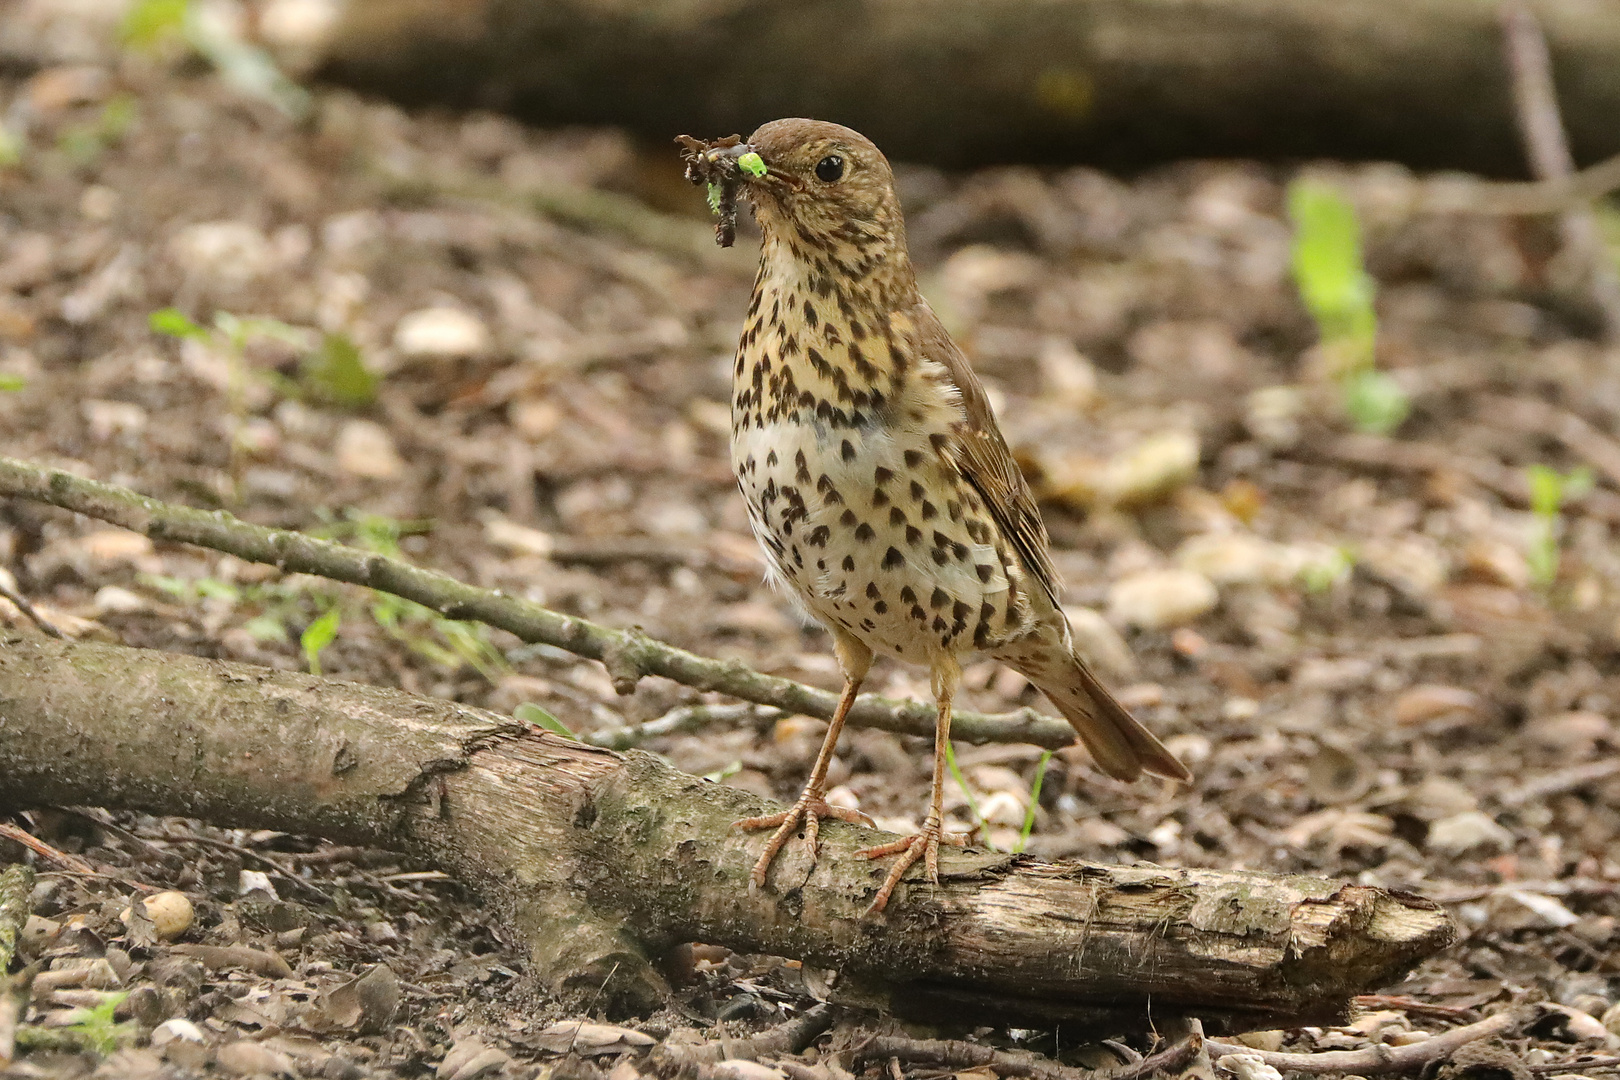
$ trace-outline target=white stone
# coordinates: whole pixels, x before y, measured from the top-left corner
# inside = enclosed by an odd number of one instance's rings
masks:
[[[479,356],[488,352],[491,346],[490,332],[480,318],[460,308],[444,306],[416,310],[401,318],[395,329],[394,345],[403,356],[411,358],[455,358]]]
[[[1107,616],[1117,625],[1126,625],[1151,630],[1162,630],[1191,623],[1214,609],[1218,601],[1218,594],[1214,585],[1203,575],[1185,569],[1144,570],[1128,576],[1115,583],[1109,591]]]
[[[383,480],[397,478],[404,471],[404,463],[399,455],[391,434],[379,424],[370,420],[352,419],[345,424],[338,436],[335,449],[336,462],[344,472],[357,477]]]
[[[1106,504],[1131,505],[1149,502],[1166,496],[1196,477],[1200,453],[1198,438],[1193,432],[1169,431],[1150,437],[1108,461],[1098,479],[1097,490],[1100,501]]]
[[[145,610],[148,606],[147,600],[131,591],[118,586],[108,585],[97,590],[93,602],[98,615],[111,613],[128,614]]]
[[[207,1037],[197,1025],[188,1019],[176,1017],[165,1021],[154,1028],[150,1040],[152,1046],[159,1047],[175,1040],[202,1044],[207,1042]]]

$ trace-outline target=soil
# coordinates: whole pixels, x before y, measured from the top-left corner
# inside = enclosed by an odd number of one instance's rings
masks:
[[[1420,892],[1451,905],[1465,938],[1344,1026],[1257,1035],[1255,1044],[1313,1050],[1400,1042],[1520,1001],[1546,1002],[1543,1020],[1508,1043],[1515,1068],[1620,1047],[1620,758],[1620,560],[1614,541],[1620,352],[1597,344],[1550,223],[1468,215],[1412,217],[1404,209],[1418,180],[1397,167],[1191,162],[1124,179],[1081,168],[954,173],[896,166],[923,286],[989,386],[1008,437],[1035,480],[1081,638],[1120,695],[1196,772],[1193,786],[1108,781],[1076,750],[959,746],[948,826],[1044,857],[1315,872]],[[828,637],[769,589],[727,467],[729,368],[750,285],[751,222],[723,253],[673,146],[643,146],[612,130],[529,130],[496,115],[431,115],[320,88],[304,122],[226,84],[206,66],[107,46],[75,60],[7,54],[0,99],[21,160],[0,170],[0,439],[3,453],[133,487],[154,496],[389,549],[472,582],[832,689],[838,680]],[[90,870],[40,858],[31,956],[63,970],[106,959],[135,1028],[117,1055],[27,1053],[4,1076],[182,1076],[287,1071],[314,1076],[635,1075],[655,1069],[643,1047],[541,1034],[565,1015],[525,985],[522,958],[457,882],[383,852],[338,850],[315,839],[79,808],[25,812],[8,819]],[[0,563],[46,617],[71,634],[293,669],[315,661],[324,673],[509,710],[532,702],[578,733],[645,721],[703,697],[657,678],[619,698],[601,667],[322,582],[143,539],[26,503],[0,505]],[[1287,184],[1303,173],[1338,184],[1360,210],[1379,314],[1378,363],[1410,397],[1411,413],[1388,440],[1357,435],[1291,276]],[[802,1012],[814,998],[784,962],[697,947],[681,955],[682,1000],[637,1030],[754,1031]],[[798,789],[824,726],[797,718],[649,741],[680,768],[786,800]],[[834,797],[898,828],[921,818],[930,767],[926,741],[856,730],[833,763]],[[182,955],[119,921],[132,895],[181,889],[197,908],[182,943],[276,949],[288,975]],[[1050,1032],[948,1032],[1098,1067],[1149,1049],[1152,1032],[1077,1047]],[[1529,466],[1594,469],[1597,490],[1539,518],[1525,500]],[[1041,701],[1019,677],[976,663],[961,700],[990,712]],[[91,998],[37,993],[30,1023],[73,1025]],[[925,698],[921,672],[880,662],[871,689]],[[884,1073],[887,1062],[812,1052],[794,1067]],[[847,1048],[888,1022],[852,1011],[832,1036]],[[333,610],[341,620],[328,647],[304,632]],[[0,863],[25,856],[0,839]]]

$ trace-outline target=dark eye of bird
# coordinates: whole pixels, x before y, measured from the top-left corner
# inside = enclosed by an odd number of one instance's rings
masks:
[[[825,157],[819,161],[815,168],[816,175],[821,181],[829,183],[838,181],[844,173],[844,160],[841,156],[834,154]]]

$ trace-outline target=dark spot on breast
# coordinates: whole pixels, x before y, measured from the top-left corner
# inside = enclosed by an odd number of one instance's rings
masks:
[[[947,501],[947,511],[949,519],[954,522],[961,522],[962,514],[962,504],[957,500],[952,499]],[[972,535],[972,531],[970,527],[970,535]]]
[[[924,499],[921,509],[921,518],[924,520],[930,520],[937,516],[938,511],[934,504]]]
[[[993,573],[993,566],[986,564],[978,564],[974,567],[981,582],[988,583]]]
[[[821,525],[814,528],[805,541],[810,545],[821,547],[825,546],[830,536],[830,527],[826,525]]]
[[[869,542],[875,537],[875,531],[869,523],[863,522],[856,528],[855,537],[860,542]]]
[[[927,612],[921,606],[915,605],[910,609],[909,614],[911,618],[920,621],[925,621],[927,618]]]
[[[940,633],[944,632],[948,629],[948,625],[941,616],[935,616],[931,624],[932,628],[936,633]]]
[[[935,548],[931,550],[931,556],[936,565],[943,566],[947,564],[949,560],[949,554],[943,549]]]
[[[922,464],[923,458],[922,452],[917,450],[905,450],[903,457],[905,464],[908,468],[917,468]]]
[[[888,606],[884,600],[878,600],[873,605],[873,610],[876,614],[880,615],[887,614]]]
[[[846,508],[840,516],[839,520],[840,524],[846,527],[854,526],[859,521],[853,510]]]
[[[971,609],[969,604],[963,601],[958,600],[953,605],[952,612],[953,618],[965,625],[965,620]]]
[[[891,526],[898,528],[907,524],[907,518],[903,510],[899,506],[891,507],[889,519]]]
[[[768,467],[775,467],[778,463],[778,455],[774,449],[768,452],[766,459],[766,463]]]
[[[876,508],[884,506],[889,503],[889,498],[886,492],[882,488],[878,488],[874,490],[872,497],[872,506]]]
[[[893,569],[903,566],[905,562],[904,555],[896,548],[891,546],[887,550],[881,564],[883,569]]]
[[[803,316],[809,328],[814,329],[817,327],[819,320],[818,314],[813,306],[808,303],[804,304]]]
[[[889,469],[879,465],[874,471],[874,483],[878,485],[884,485],[894,479],[894,473]]]
[[[909,545],[916,545],[922,538],[921,530],[914,526],[906,525],[906,540]]]
[[[950,602],[950,596],[941,588],[936,587],[930,598],[930,606],[937,609],[943,607]]]
[[[910,497],[915,501],[923,500],[926,492],[922,484],[915,480],[911,480],[909,487]]]
[[[844,439],[841,445],[841,457],[845,462],[854,460],[856,456],[855,448],[850,440]]]
[[[906,603],[917,603],[917,598],[915,591],[909,586],[904,586],[901,591],[901,600]]]
[[[842,569],[846,572],[853,572],[855,568],[855,561],[852,556],[846,555],[843,559],[841,565]]]

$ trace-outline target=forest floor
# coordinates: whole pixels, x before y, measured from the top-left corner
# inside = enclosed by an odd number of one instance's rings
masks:
[[[1449,904],[1464,938],[1343,1027],[1260,1034],[1255,1045],[1316,1050],[1404,1042],[1516,1001],[1548,1003],[1509,1060],[1534,1065],[1620,1047],[1620,943],[1620,548],[1619,352],[1600,346],[1564,293],[1551,223],[1407,213],[1416,179],[1396,166],[1312,166],[1360,208],[1379,315],[1378,361],[1411,399],[1411,414],[1389,439],[1354,435],[1290,276],[1286,185],[1299,169],[1200,161],[1123,179],[1087,170],[897,171],[923,286],[989,386],[1008,437],[1036,484],[1079,636],[1122,699],[1190,765],[1194,785],[1106,780],[1079,750],[960,745],[948,826],[1042,857],[1317,873],[1415,891]],[[641,146],[610,130],[534,131],[494,115],[425,116],[322,88],[302,124],[196,68],[107,51],[73,63],[7,56],[0,91],[18,160],[0,173],[0,452],[177,500],[392,551],[468,581],[830,689],[839,682],[828,637],[768,588],[727,463],[729,370],[749,291],[755,235],[746,219],[735,250],[713,248],[700,193],[684,184],[674,146]],[[538,997],[477,897],[430,868],[300,837],[76,808],[10,819],[95,872],[41,862],[32,951],[61,969],[107,959],[142,1035],[113,1058],[27,1054],[3,1076],[173,1076],[286,1071],[315,1076],[635,1075],[653,1070],[641,1051],[596,1028],[559,1042],[544,1029],[572,1017]],[[578,733],[646,721],[703,696],[655,677],[621,699],[599,665],[384,603],[365,591],[159,543],[28,503],[0,505],[0,563],[45,616],[75,635],[285,668],[304,667],[303,631],[330,610],[342,620],[318,659],[324,674],[510,710],[532,702]],[[782,961],[700,948],[676,957],[682,1004],[634,1026],[661,1041],[679,1028],[757,1030],[813,1002]],[[800,786],[825,726],[799,717],[649,741],[680,769],[785,800]],[[836,798],[897,829],[921,819],[931,750],[923,740],[855,730],[831,767]],[[197,911],[183,942],[276,949],[290,967],[281,975],[136,944],[119,920],[134,884],[186,891]],[[1059,1032],[963,1034],[1099,1067],[1149,1047],[1145,1030],[1112,1047],[1063,1041]],[[1042,702],[1022,679],[984,662],[969,667],[961,701],[989,712]],[[1597,490],[1538,517],[1527,503],[1529,466],[1594,469]],[[353,981],[380,964],[399,999],[392,1016],[354,1005]],[[927,697],[921,671],[881,662],[868,686],[890,696]],[[71,1024],[85,999],[38,994],[34,1019]],[[832,1037],[846,1048],[887,1021],[850,1012]],[[888,1067],[812,1051],[800,1068]]]

